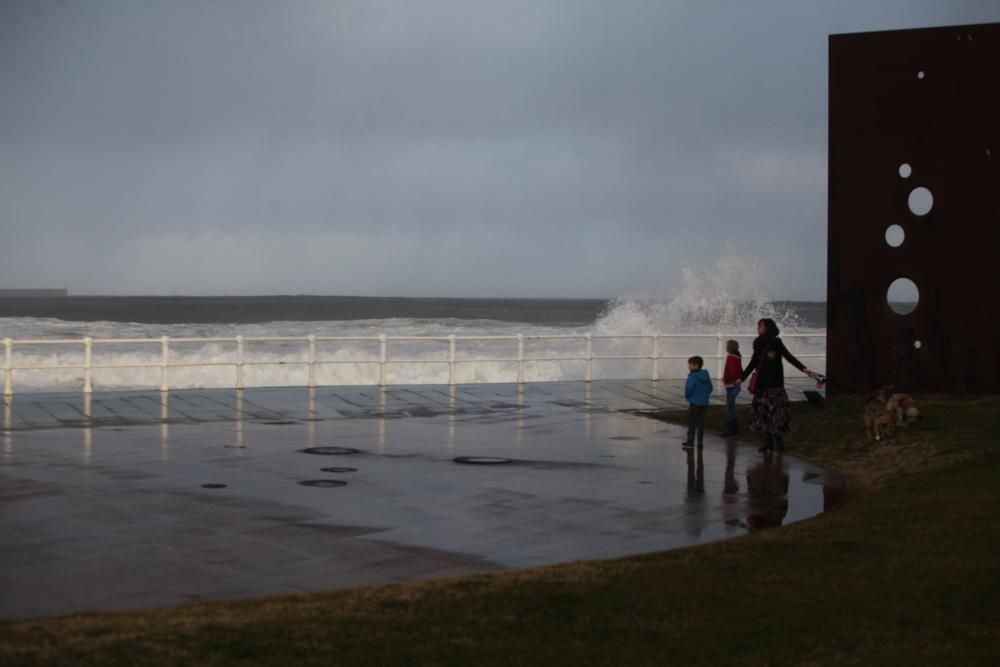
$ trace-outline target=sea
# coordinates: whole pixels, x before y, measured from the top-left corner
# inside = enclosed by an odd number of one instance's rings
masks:
[[[715,355],[718,351],[717,334],[736,339],[748,351],[760,317],[776,319],[791,351],[809,356],[808,366],[822,373],[826,308],[823,302],[773,301],[759,294],[737,299],[726,293],[691,290],[666,297],[624,297],[609,299],[429,298],[288,295],[276,296],[75,296],[47,298],[0,297],[0,339],[11,338],[14,392],[77,390],[83,385],[83,337],[144,342],[94,343],[92,381],[96,390],[151,389],[161,386],[162,336],[170,337],[168,385],[173,388],[234,387],[237,361],[236,336],[245,337],[243,378],[246,386],[303,386],[308,380],[308,342],[301,340],[255,340],[260,338],[347,337],[366,340],[317,341],[314,372],[320,385],[376,384],[379,379],[379,334],[389,335],[387,377],[389,384],[447,383],[451,371],[459,383],[514,382],[517,376],[516,339],[469,340],[477,336],[525,336],[523,376],[526,381],[580,380],[586,376],[586,363],[579,359],[559,361],[560,357],[585,357],[585,335],[592,335],[593,379],[631,379],[651,377],[650,359],[602,359],[598,357],[650,356],[652,339],[626,337],[670,334],[656,343],[660,378],[683,377],[689,354]],[[457,336],[455,369],[449,369],[449,334]],[[436,337],[438,341],[400,340],[396,337]],[[44,346],[27,341],[68,341]],[[225,339],[218,341],[191,341],[174,339]]]

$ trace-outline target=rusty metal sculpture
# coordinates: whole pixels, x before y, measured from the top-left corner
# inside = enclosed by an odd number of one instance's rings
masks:
[[[829,37],[828,340],[827,371],[833,391],[852,393],[892,383],[901,391],[1000,392],[1000,23],[968,26],[837,35]],[[890,284],[908,278],[917,288],[909,304],[891,303]]]

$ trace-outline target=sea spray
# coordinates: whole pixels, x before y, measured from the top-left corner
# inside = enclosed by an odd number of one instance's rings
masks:
[[[765,261],[727,249],[725,253],[707,268],[687,264],[681,267],[678,283],[667,288],[664,296],[633,298],[620,297],[611,301],[593,326],[596,335],[617,335],[631,333],[743,333],[754,336],[759,318],[774,318],[783,330],[791,332],[804,329],[801,318],[793,309],[776,304],[770,297],[771,271]]]
[[[619,336],[633,334],[667,334],[656,343],[655,355],[660,358],[657,368],[659,377],[682,377],[686,372],[686,358],[694,355],[722,357],[725,339],[731,337],[737,340],[747,356],[760,318],[773,318],[786,333],[819,333],[818,329],[806,327],[796,310],[773,302],[769,295],[772,282],[772,273],[767,263],[729,248],[720,258],[704,267],[688,263],[681,267],[678,281],[664,289],[665,295],[658,297],[620,297],[611,301],[592,327],[595,336]],[[602,346],[602,354],[609,356],[654,356],[649,342],[641,340],[611,340]],[[790,341],[789,346],[806,354],[820,354],[825,348],[822,338]],[[630,362],[629,377],[643,377],[643,368],[650,367],[637,360]],[[721,359],[714,359],[708,367],[714,374],[721,374]],[[616,366],[619,373],[624,369],[620,361]]]

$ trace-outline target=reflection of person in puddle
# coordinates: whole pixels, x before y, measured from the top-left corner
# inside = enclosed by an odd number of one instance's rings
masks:
[[[702,450],[698,449],[696,455],[694,450],[687,449],[687,479],[685,521],[687,532],[690,537],[699,537],[702,531],[705,511],[705,501],[704,466]]]
[[[723,521],[727,526],[734,527],[740,526],[740,517],[738,507],[739,484],[735,476],[736,443],[728,442],[726,448],[726,463],[722,496],[722,505]]]
[[[747,491],[750,505],[747,523],[750,530],[757,530],[781,525],[788,510],[789,475],[780,455],[775,459],[766,458],[747,470]]]

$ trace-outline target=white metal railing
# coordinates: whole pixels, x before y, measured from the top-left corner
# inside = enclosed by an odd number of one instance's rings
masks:
[[[235,370],[235,389],[244,390],[244,369],[251,366],[294,365],[308,366],[308,388],[316,387],[317,366],[335,364],[365,364],[378,366],[378,386],[388,386],[387,366],[403,364],[448,364],[448,385],[456,384],[455,368],[459,364],[482,363],[516,363],[516,381],[523,384],[525,364],[539,362],[586,362],[585,382],[593,381],[593,361],[625,360],[650,362],[649,380],[660,381],[660,361],[687,359],[690,355],[662,354],[660,344],[664,339],[716,339],[715,354],[700,354],[705,360],[716,359],[716,379],[721,377],[726,356],[725,341],[730,338],[749,338],[735,334],[659,334],[597,335],[589,334],[557,335],[403,336],[344,336],[260,337],[202,338],[170,337],[135,339],[96,339],[89,337],[78,339],[3,339],[4,397],[13,395],[14,371],[65,370],[83,370],[82,390],[86,395],[93,392],[93,371],[98,369],[131,368],[160,368],[160,391],[169,391],[170,369],[180,368],[233,366]],[[83,364],[44,364],[14,365],[14,347],[63,346],[83,346]],[[106,345],[160,345],[160,361],[156,363],[93,363],[93,347]],[[174,362],[170,359],[171,344],[187,344],[191,343],[222,344],[235,344],[235,361]],[[298,342],[307,344],[307,360],[247,361],[246,344],[267,342]],[[378,342],[379,348],[378,358],[366,359],[317,359],[317,344],[321,342]],[[511,341],[517,344],[517,357],[459,358],[456,352],[460,341]],[[406,341],[448,342],[448,358],[389,358],[389,343]],[[585,353],[581,356],[525,356],[525,341],[576,340],[585,342]],[[650,340],[650,354],[596,355],[593,349],[593,341],[638,340]],[[783,339],[825,339],[826,334],[784,334]],[[796,354],[800,358],[825,358],[826,354]]]

